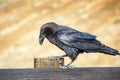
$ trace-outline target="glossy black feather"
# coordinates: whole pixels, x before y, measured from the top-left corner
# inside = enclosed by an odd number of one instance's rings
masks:
[[[99,52],[112,55],[119,55],[119,52],[116,50],[106,46],[96,39],[96,36],[88,33],[78,31],[74,29],[70,28],[66,26],[60,25],[55,24],[57,23],[46,23],[48,24],[44,24],[41,29],[41,33],[39,34],[44,34],[47,39],[52,43],[64,51],[65,51],[66,55],[69,57],[70,57],[71,60],[75,60],[77,57],[79,53],[88,52],[86,53],[93,52]]]

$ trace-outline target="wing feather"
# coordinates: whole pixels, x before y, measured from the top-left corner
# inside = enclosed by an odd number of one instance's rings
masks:
[[[96,36],[92,35],[88,33],[80,32],[76,30],[72,29],[67,29],[69,28],[65,29],[66,28],[59,30],[58,30],[56,34],[59,41],[60,41],[66,45],[71,47],[75,47],[80,49],[83,50],[88,50],[92,49],[99,48],[99,45],[96,45],[100,43],[100,42],[96,40]]]

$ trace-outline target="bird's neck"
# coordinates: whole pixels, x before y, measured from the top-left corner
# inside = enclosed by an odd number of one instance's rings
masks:
[[[52,43],[55,44],[56,43],[54,35],[49,35],[45,37]]]

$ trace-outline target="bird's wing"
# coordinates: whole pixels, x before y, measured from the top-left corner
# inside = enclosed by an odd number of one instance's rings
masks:
[[[83,50],[91,49],[99,47],[100,46],[95,45],[96,43],[100,43],[96,40],[96,36],[92,35],[88,33],[80,32],[76,30],[72,29],[60,29],[62,30],[58,30],[56,33],[56,35],[59,41],[63,43],[68,46],[72,47],[76,47]]]

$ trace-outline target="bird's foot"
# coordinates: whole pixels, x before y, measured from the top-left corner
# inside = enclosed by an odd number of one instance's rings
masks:
[[[61,56],[50,56],[47,58],[52,59],[59,59],[64,57]]]
[[[59,61],[60,61],[60,59],[64,57],[61,56],[50,56],[47,58],[51,59],[55,59]]]
[[[59,68],[66,69],[73,68],[77,68],[74,66],[61,66]]]
[[[50,59],[54,59],[58,61],[59,63],[59,64],[63,65],[63,62],[60,60],[64,58],[61,56],[50,56],[48,58]]]

